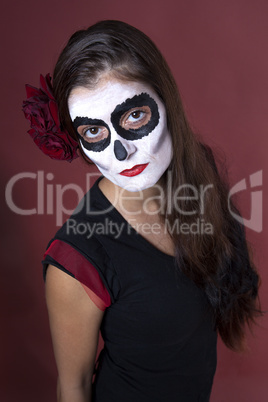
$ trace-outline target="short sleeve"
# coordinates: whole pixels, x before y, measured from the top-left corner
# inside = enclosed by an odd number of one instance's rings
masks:
[[[46,271],[49,264],[53,265],[75,278],[80,282],[91,299],[99,309],[104,310],[111,305],[111,297],[98,272],[94,265],[77,250],[69,244],[61,240],[57,239],[52,241],[52,242],[46,251],[42,262],[44,269],[44,280],[46,276]]]

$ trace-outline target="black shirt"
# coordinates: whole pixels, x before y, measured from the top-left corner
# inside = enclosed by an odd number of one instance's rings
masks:
[[[80,203],[77,209],[52,240],[59,239],[72,247],[94,266],[111,298],[111,305],[106,308],[101,328],[104,346],[100,356],[93,386],[93,402],[202,402],[209,401],[216,365],[216,349],[217,335],[215,329],[212,310],[203,291],[182,273],[176,263],[175,258],[160,251],[135,231],[110,203],[98,187],[98,180]],[[52,263],[73,276],[77,276],[48,255],[43,264]]]

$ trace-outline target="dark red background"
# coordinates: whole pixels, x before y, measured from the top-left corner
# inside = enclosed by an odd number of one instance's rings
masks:
[[[249,175],[263,169],[263,191],[264,197],[263,230],[260,234],[248,229],[247,234],[255,253],[255,260],[262,277],[261,297],[263,309],[267,309],[267,299],[268,279],[266,270],[267,252],[266,198],[265,191],[267,187],[267,132],[268,56],[267,52],[268,26],[267,22],[268,4],[266,0],[227,0],[223,1],[207,0],[163,0],[126,2],[117,0],[86,1],[82,0],[48,0],[44,1],[30,0],[18,1],[2,2],[1,35],[1,139],[1,179],[4,187],[14,175],[23,172],[54,174],[53,180],[44,182],[53,186],[75,183],[86,191],[85,177],[90,169],[78,160],[72,163],[52,161],[38,150],[26,132],[28,125],[21,111],[21,103],[25,96],[24,83],[38,86],[40,73],[52,72],[57,56],[68,38],[75,30],[86,27],[101,19],[120,19],[136,26],[149,35],[156,43],[164,54],[177,80],[191,124],[200,133],[206,141],[226,154],[231,185],[245,178],[249,186]],[[40,261],[48,241],[56,230],[55,215],[42,215],[22,216],[14,214],[3,201],[2,207],[1,310],[1,351],[0,400],[7,402],[55,402],[56,371],[49,332]],[[219,342],[218,365],[211,402],[264,402],[268,400],[267,376],[268,370],[267,317],[263,317],[249,339],[250,351],[242,356],[228,350]],[[13,192],[14,200],[21,208],[36,208],[37,182],[31,178],[17,182]],[[243,216],[250,217],[250,190],[241,193],[239,198]],[[65,194],[64,205],[71,209],[78,202],[72,190]]]

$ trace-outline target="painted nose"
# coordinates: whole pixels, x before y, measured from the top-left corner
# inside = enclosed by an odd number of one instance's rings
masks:
[[[115,140],[114,143],[114,153],[116,157],[119,161],[122,161],[126,159],[132,154],[136,151],[136,147],[132,144],[128,145],[129,144],[125,143],[124,146],[120,140]]]
[[[119,161],[122,161],[126,159],[128,155],[128,153],[124,146],[122,144],[119,140],[115,140],[114,145],[114,153],[116,157]]]

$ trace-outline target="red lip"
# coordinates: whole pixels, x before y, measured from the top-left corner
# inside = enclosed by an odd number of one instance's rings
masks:
[[[145,164],[136,165],[130,169],[127,169],[121,172],[120,171],[120,175],[123,175],[128,177],[132,177],[138,175],[147,167],[149,163]]]

